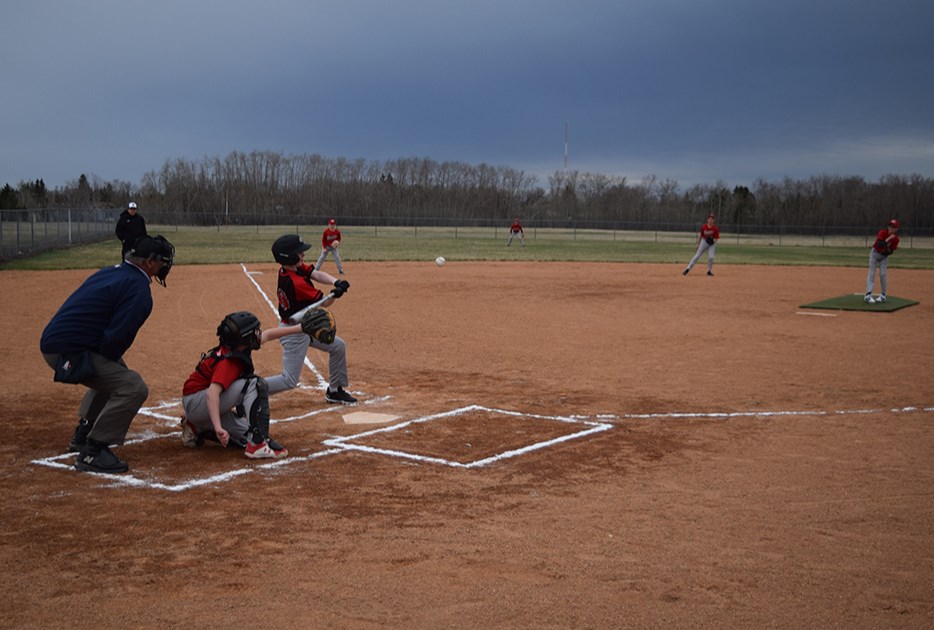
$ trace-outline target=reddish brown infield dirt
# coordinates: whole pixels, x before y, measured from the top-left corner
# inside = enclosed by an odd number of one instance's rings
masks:
[[[441,627],[752,627],[931,628],[934,617],[934,272],[892,270],[890,292],[922,303],[893,313],[810,311],[834,316],[802,315],[799,304],[862,290],[866,269],[782,268],[719,265],[712,279],[699,267],[683,278],[677,265],[451,263],[440,269],[432,263],[347,264],[351,290],[333,309],[349,350],[351,389],[366,403],[353,409],[327,406],[317,389],[296,390],[271,398],[273,419],[311,415],[272,427],[292,455],[282,466],[264,467],[210,443],[197,451],[181,446],[173,406],[137,416],[128,436],[139,441],[115,449],[132,467],[124,481],[36,463],[66,452],[82,388],[55,383],[37,348],[41,331],[59,305],[90,272],[1,272],[4,376],[0,396],[7,434],[0,447],[2,589],[7,603],[0,628]],[[176,267],[166,289],[154,285],[155,310],[125,359],[151,386],[147,407],[178,400],[182,383],[228,311],[253,310],[269,328],[277,320],[240,265]],[[342,414],[361,410],[397,415],[403,423],[472,405],[513,413],[475,409],[350,441],[355,444],[419,457],[331,448],[322,441],[385,426],[346,424]],[[587,422],[607,422],[613,428],[535,450],[524,448],[576,432]],[[274,374],[282,353],[275,342],[254,355],[260,374]],[[274,265],[257,265],[251,277],[270,295],[275,291]],[[673,412],[803,412],[794,414],[676,417]],[[492,457],[495,461],[473,469],[433,462],[430,458],[463,464]],[[314,363],[326,373],[325,356],[312,352]]]

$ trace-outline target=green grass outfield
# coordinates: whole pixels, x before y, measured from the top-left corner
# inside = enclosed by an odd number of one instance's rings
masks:
[[[527,229],[524,249],[515,239],[511,247],[505,247],[507,230],[488,228],[341,227],[343,239],[340,249],[344,261],[432,261],[439,255],[450,261],[572,261],[650,263],[685,265],[694,254],[696,236],[692,233],[674,233]],[[176,264],[204,264],[273,262],[270,250],[272,242],[281,234],[299,232],[312,247],[306,256],[306,262],[313,263],[320,251],[320,236],[323,229],[291,226],[234,226],[217,228],[149,225],[149,234],[162,234],[176,246]],[[716,250],[716,264],[741,264],[863,267],[868,265],[868,246],[853,237],[827,238],[744,236],[723,234]],[[98,268],[119,261],[120,243],[115,237],[102,242],[72,246],[1,264],[3,269],[65,269]],[[890,261],[890,267],[906,269],[934,269],[934,247],[929,243],[919,243],[910,248],[905,241]],[[326,268],[334,269],[330,257]]]

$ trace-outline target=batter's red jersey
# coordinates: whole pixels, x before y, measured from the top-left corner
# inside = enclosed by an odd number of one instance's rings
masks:
[[[290,316],[307,306],[324,298],[323,292],[316,288],[309,277],[314,268],[304,263],[299,263],[295,270],[279,267],[277,295],[278,299],[278,309],[281,321],[286,322]]]
[[[326,248],[330,247],[333,242],[341,240],[341,234],[338,228],[333,229],[327,228],[324,232],[322,236],[322,247]]]
[[[887,228],[881,230],[878,232],[876,241],[873,246],[873,249],[880,254],[884,253],[886,247],[885,241],[891,234]],[[893,252],[897,249],[899,242],[899,236],[895,235],[887,246]]]
[[[709,237],[711,237],[718,241],[719,237],[719,228],[715,225],[709,226],[705,223],[700,230],[700,234],[702,238],[706,239]]]
[[[183,387],[183,397],[207,389],[213,382],[222,385],[222,390],[226,390],[231,384],[242,376],[245,367],[243,362],[237,358],[228,356],[232,351],[229,347],[219,346],[204,355],[194,371],[190,374]]]

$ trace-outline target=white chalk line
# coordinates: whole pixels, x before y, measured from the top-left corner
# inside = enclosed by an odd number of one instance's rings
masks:
[[[260,294],[272,311],[277,319],[279,318],[278,306],[272,302],[266,293],[258,283],[254,280],[253,275],[262,275],[262,272],[250,272],[242,262],[241,267],[246,277],[253,285]],[[325,388],[329,385],[321,373],[316,367],[307,355],[304,357],[304,363],[312,372],[315,376],[319,388]]]
[[[349,435],[328,438],[321,443],[330,448],[301,457],[291,457],[205,477],[195,478],[172,484],[140,478],[132,475],[98,475],[118,485],[144,487],[169,491],[179,491],[229,480],[256,470],[267,470],[349,451],[357,451],[460,468],[476,468],[613,428],[613,421],[632,419],[703,419],[720,420],[743,417],[763,418],[797,416],[861,415],[885,413],[901,414],[934,412],[934,406],[917,407],[875,408],[840,410],[793,410],[726,412],[677,412],[584,416],[551,416],[473,405],[425,416],[389,426]],[[461,462],[396,450],[379,448],[353,443],[373,435],[401,429],[414,424],[458,416],[472,411],[478,411],[511,416],[555,421],[586,426],[584,430],[500,453],[475,461]],[[169,400],[139,410],[142,414],[169,421],[173,427],[177,425],[177,415],[168,415],[160,411],[180,406],[180,400]],[[74,470],[72,463],[61,463],[60,460],[75,458],[74,453],[64,453],[32,461],[31,463],[66,470]],[[148,430],[125,442],[126,445],[143,443],[154,439],[177,438],[177,433],[164,434]],[[331,408],[321,408],[294,416],[271,420],[271,424],[296,421],[335,411]],[[364,405],[390,400],[390,395],[363,401]]]
[[[798,315],[808,316],[831,317],[837,317],[837,314],[825,313],[820,313],[806,312],[800,311],[795,313]]]
[[[630,414],[624,414],[618,417],[625,419],[660,419],[669,418],[673,419],[690,418],[724,419],[740,417],[759,417],[802,416],[852,415],[865,414],[892,413],[913,413],[917,412],[924,413],[934,412],[934,407],[911,407],[892,408],[837,410],[828,411],[824,410],[802,410],[768,411],[720,412],[677,412]]]
[[[613,428],[613,424],[596,422],[564,416],[547,416],[485,407],[478,405],[471,405],[445,412],[429,415],[392,425],[348,436],[335,437],[324,440],[325,445],[344,449],[384,455],[428,463],[432,463],[461,468],[476,468],[551,446],[556,444]],[[489,457],[469,462],[460,462],[443,458],[427,456],[400,450],[384,449],[352,443],[373,435],[400,430],[408,426],[464,414],[475,411],[535,419],[541,419],[588,426],[590,428],[560,437],[499,453]]]

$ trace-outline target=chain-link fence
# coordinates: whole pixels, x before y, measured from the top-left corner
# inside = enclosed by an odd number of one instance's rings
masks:
[[[74,244],[115,238],[114,232],[121,209],[74,208],[70,209],[0,210],[0,260],[7,260]],[[563,220],[532,218],[523,222],[526,240],[592,240],[672,242],[695,238],[701,224],[599,220],[569,217]],[[734,244],[788,246],[870,246],[881,226],[826,226],[719,224],[721,239]],[[505,238],[510,227],[500,221],[479,218],[461,219],[401,215],[397,217],[336,217],[340,226],[372,231],[373,236],[406,236],[410,237]],[[151,212],[144,214],[147,224],[182,228],[190,226],[210,227],[217,230],[281,225],[303,232],[322,229],[330,217],[309,215],[266,217],[259,222],[255,213],[223,213],[194,217],[189,212],[183,221],[177,213]],[[934,248],[934,233],[929,229],[916,229],[903,225],[900,233],[903,247]]]
[[[86,242],[91,242],[114,236],[116,221],[119,211],[88,208],[63,209],[5,210],[0,211],[0,261],[34,254],[46,250]]]

